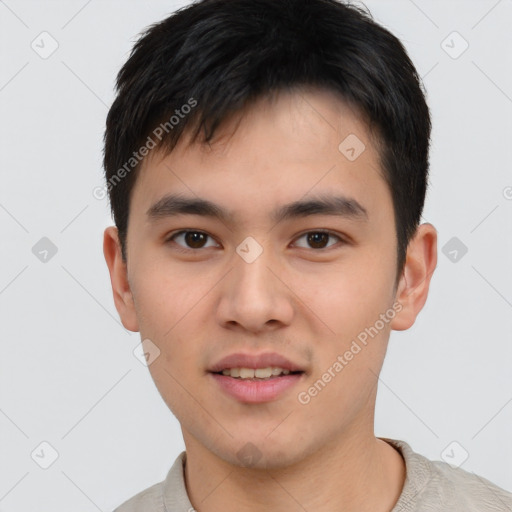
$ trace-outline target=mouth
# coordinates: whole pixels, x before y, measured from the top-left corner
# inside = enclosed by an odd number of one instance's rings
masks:
[[[258,404],[275,401],[282,397],[286,397],[288,392],[298,385],[305,377],[305,371],[281,371],[281,369],[276,369],[276,375],[268,375],[268,368],[265,373],[259,372],[264,377],[256,377],[256,370],[247,367],[248,372],[244,372],[245,368],[241,368],[238,376],[231,375],[232,370],[235,375],[237,369],[228,369],[218,372],[209,372],[214,382],[223,395],[238,402],[249,404]]]
[[[236,378],[269,378],[283,374],[305,372],[305,367],[291,361],[287,358],[275,352],[265,352],[260,354],[238,353],[233,353],[221,359],[212,365],[208,370],[210,372]]]
[[[269,367],[263,368],[226,368],[221,371],[211,373],[221,376],[229,377],[238,380],[249,381],[254,382],[274,380],[290,375],[299,375],[305,373],[305,372],[301,370],[291,371],[287,369],[279,367]]]
[[[273,401],[285,396],[287,392],[306,378],[306,369],[276,353],[265,353],[257,355],[238,353],[223,358],[208,369],[208,373],[222,393],[227,397],[243,403],[255,404]]]

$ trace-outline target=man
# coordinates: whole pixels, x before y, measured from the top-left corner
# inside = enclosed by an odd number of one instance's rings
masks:
[[[479,476],[421,456],[403,441],[374,437],[374,413],[378,381],[391,331],[410,328],[425,303],[437,259],[437,232],[430,223],[419,224],[427,188],[430,117],[418,76],[401,43],[362,11],[334,0],[204,0],[182,9],[146,31],[118,75],[118,95],[108,115],[105,142],[106,179],[116,226],[105,229],[104,252],[110,273],[115,303],[125,328],[140,332],[151,375],[163,399],[180,422],[186,449],[175,461],[165,480],[129,499],[117,511],[245,511],[290,510],[359,512],[512,510],[512,495]]]

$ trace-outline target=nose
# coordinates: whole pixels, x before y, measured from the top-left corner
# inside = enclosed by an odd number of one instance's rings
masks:
[[[294,314],[294,295],[291,289],[287,284],[283,269],[273,258],[269,257],[270,250],[265,249],[254,261],[250,262],[245,260],[237,254],[234,255],[234,267],[222,281],[221,290],[221,296],[217,310],[217,320],[223,327],[254,332],[254,333],[275,330],[290,325]]]

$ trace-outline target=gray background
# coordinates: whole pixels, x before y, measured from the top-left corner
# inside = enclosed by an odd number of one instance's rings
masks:
[[[107,200],[94,198],[93,190],[102,184],[101,151],[105,117],[113,98],[113,81],[138,34],[145,26],[162,19],[184,2],[159,1],[145,2],[82,0],[45,2],[0,0],[0,131],[1,150],[0,226],[3,240],[0,255],[0,302],[2,355],[0,362],[0,511],[54,510],[109,511],[133,494],[163,479],[178,453],[184,448],[178,423],[161,399],[145,366],[132,354],[141,338],[123,329],[113,303],[108,272],[102,253],[102,232],[111,222]],[[424,80],[434,124],[431,160],[431,183],[423,219],[434,224],[439,232],[439,260],[426,306],[410,331],[393,332],[381,377],[376,412],[376,435],[407,440],[415,450],[436,461],[451,456],[465,470],[479,474],[512,492],[512,270],[512,188],[511,157],[512,69],[512,0],[485,0],[477,1],[366,1],[375,18],[403,41]],[[461,243],[469,250],[462,256]],[[53,44],[59,47],[49,56]]]

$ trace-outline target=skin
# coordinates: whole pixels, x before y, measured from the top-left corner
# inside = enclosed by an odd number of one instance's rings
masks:
[[[401,492],[405,477],[404,460],[394,448],[374,435],[374,414],[378,379],[392,330],[404,330],[412,326],[425,301],[437,259],[437,232],[431,224],[421,224],[409,245],[404,270],[395,288],[397,244],[391,195],[379,169],[378,156],[360,116],[329,91],[307,90],[279,94],[272,103],[264,99],[223,125],[211,145],[195,144],[186,149],[183,139],[169,155],[153,153],[145,161],[133,190],[127,240],[127,265],[122,260],[116,227],[108,227],[104,234],[104,253],[110,274],[116,308],[125,327],[157,345],[161,353],[148,367],[160,394],[181,424],[187,455],[185,478],[190,501],[198,512],[229,511],[391,511]],[[262,404],[241,403],[221,392],[206,368],[230,353],[276,351],[307,369],[302,381],[276,400]],[[278,206],[325,192],[354,197],[369,212],[367,221],[327,215],[316,215],[273,223],[269,213]],[[230,223],[190,214],[148,222],[146,212],[158,199],[170,192],[209,199],[233,213]],[[298,401],[297,394],[313,385],[362,332],[395,304],[402,308],[334,378],[306,406]],[[236,247],[249,235],[263,247],[263,253],[250,265],[237,254]],[[337,146],[350,134],[355,134],[367,147],[357,159],[350,162]],[[195,245],[182,236],[166,242],[172,234],[184,229],[197,230],[210,235]],[[261,457],[249,468],[236,454],[250,442]],[[324,228],[337,234],[315,247],[304,234]]]

